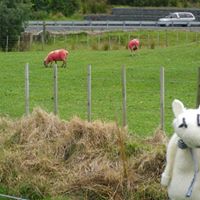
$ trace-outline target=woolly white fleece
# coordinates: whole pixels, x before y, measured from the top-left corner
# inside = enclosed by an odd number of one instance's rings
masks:
[[[169,142],[167,147],[166,162],[166,166],[161,178],[161,185],[168,187],[168,193],[170,200],[200,200],[200,172],[197,173],[197,178],[193,186],[192,194],[190,197],[186,197],[186,194],[194,176],[194,157],[197,162],[200,170],[200,126],[199,122],[200,118],[200,109],[186,109],[182,103],[182,102],[178,100],[173,100],[172,106],[175,117],[173,124],[175,132],[172,136]],[[178,140],[181,138],[188,147],[189,148],[182,149],[178,147]],[[193,158],[191,157],[193,153]]]

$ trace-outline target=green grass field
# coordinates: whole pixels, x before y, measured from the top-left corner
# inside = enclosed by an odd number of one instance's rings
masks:
[[[87,119],[87,67],[90,63],[92,67],[92,120],[115,121],[122,125],[122,94],[121,71],[122,66],[125,65],[127,74],[127,112],[129,132],[136,134],[142,137],[152,136],[160,123],[160,68],[164,66],[165,72],[165,128],[167,135],[171,135],[173,131],[172,124],[173,116],[171,106],[173,99],[179,99],[188,107],[196,107],[197,85],[197,79],[198,67],[200,67],[199,53],[200,47],[198,40],[197,34],[192,32],[171,32],[166,43],[166,32],[160,33],[159,40],[154,40],[151,38],[157,38],[157,32],[152,32],[149,38],[140,31],[141,48],[133,57],[125,47],[128,34],[120,36],[120,46],[117,40],[119,33],[113,38],[111,51],[108,44],[108,38],[101,36],[101,40],[98,40],[98,36],[90,39],[90,46],[87,46],[86,35],[72,36],[72,40],[49,42],[42,51],[42,43],[34,43],[30,51],[18,52],[0,53],[1,66],[0,91],[1,102],[0,105],[0,116],[8,116],[15,119],[24,115],[25,111],[25,69],[26,62],[30,65],[30,112],[36,107],[40,107],[49,112],[53,112],[53,68],[44,68],[43,61],[49,50],[62,47],[68,47],[69,55],[67,68],[58,68],[58,114],[60,118],[68,121],[74,116],[78,116],[83,119]],[[32,190],[26,182],[23,186],[19,186],[23,189],[15,193],[24,196],[32,195]],[[151,188],[149,187],[140,193],[144,196],[153,195],[155,199],[161,199],[159,192],[154,189],[157,192],[151,194]],[[139,144],[134,141],[130,145],[130,150],[144,149],[139,142]],[[0,193],[8,194],[12,194],[12,189],[6,187],[2,185],[0,187]],[[77,46],[77,41],[83,41],[79,49]],[[132,33],[131,37],[136,37],[137,33]],[[54,199],[48,196],[48,194],[44,199]],[[63,197],[59,197],[53,200],[58,200],[63,199]],[[2,133],[6,132],[2,124]],[[6,152],[3,145],[2,146],[3,152]],[[177,41],[177,35],[181,36]],[[159,182],[158,185],[154,188],[159,188]],[[67,197],[64,199],[72,199]]]
[[[87,120],[87,68],[88,64],[92,64],[92,120],[98,120],[113,121],[117,119],[121,125],[122,108],[121,75],[121,67],[125,64],[127,71],[127,105],[128,125],[130,132],[143,136],[151,136],[160,123],[160,66],[165,67],[165,114],[166,130],[167,134],[171,134],[172,130],[171,125],[173,117],[171,109],[171,104],[174,98],[182,100],[187,107],[196,107],[197,79],[197,70],[200,65],[199,53],[200,47],[197,42],[193,42],[163,48],[159,47],[154,49],[142,48],[135,55],[131,56],[130,52],[126,49],[104,51],[100,50],[86,50],[82,49],[76,50],[70,50],[69,55],[67,68],[58,68],[58,90],[59,116],[63,119],[68,120],[75,115]],[[49,112],[53,112],[53,72],[52,68],[43,68],[43,59],[49,51],[38,51],[19,52],[0,53],[1,67],[0,92],[1,99],[0,108],[1,115],[8,115],[13,118],[21,117],[25,113],[24,90],[24,68],[27,61],[30,66],[30,104],[31,112],[34,107],[41,107]]]

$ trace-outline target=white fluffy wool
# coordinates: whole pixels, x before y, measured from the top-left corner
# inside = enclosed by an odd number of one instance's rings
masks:
[[[172,104],[173,111],[175,116],[173,123],[174,130],[175,132],[171,138],[168,144],[167,149],[166,159],[167,161],[166,166],[161,178],[161,183],[163,186],[167,186],[170,200],[200,200],[200,172],[194,173],[196,169],[197,172],[200,167],[200,108],[196,109],[186,109],[181,101],[175,99]],[[180,139],[186,144],[187,148],[179,148],[178,143]],[[191,194],[188,198],[187,196],[190,186],[192,188]],[[191,186],[194,178],[194,174],[197,175],[192,187]]]

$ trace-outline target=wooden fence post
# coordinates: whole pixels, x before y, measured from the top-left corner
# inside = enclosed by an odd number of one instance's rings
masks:
[[[17,43],[18,51],[20,51],[20,36],[18,36],[18,42]]]
[[[88,97],[87,105],[88,115],[88,121],[91,122],[91,65],[88,65],[88,69],[87,82]]]
[[[46,24],[44,20],[43,23],[43,33],[42,31],[43,39],[44,44],[46,41]]]
[[[53,72],[54,70],[53,74],[55,75],[53,75],[54,81],[54,114],[57,115],[58,111],[58,90],[57,75],[57,64],[54,64],[54,66],[53,70],[54,68]]]
[[[165,33],[165,46],[168,47],[168,32],[166,28]]]
[[[25,114],[28,115],[29,115],[29,66],[28,62],[25,66]]]
[[[185,34],[186,34],[185,37],[185,41],[187,44],[188,40],[188,31],[186,29]]]
[[[122,105],[122,121],[123,119],[122,124],[124,128],[127,124],[127,114],[126,110],[127,112],[126,107],[126,69],[124,65],[122,67],[122,96],[123,100]]]
[[[9,36],[7,34],[6,39],[6,52],[8,52],[9,40]]]
[[[160,31],[158,31],[157,34],[157,46],[160,47]]]
[[[87,40],[87,48],[89,48],[89,38],[88,33],[86,37],[88,38],[86,38]]]
[[[118,43],[120,47],[121,44],[121,38],[119,33],[118,38]]]
[[[177,31],[176,34],[176,40],[178,46],[179,40],[179,31]]]
[[[195,41],[197,42],[198,41],[197,32],[195,32]]]
[[[199,107],[200,103],[200,67],[198,67],[198,71],[197,84],[197,95],[196,106]]]
[[[53,35],[54,41],[54,46],[56,42],[56,35]]]
[[[150,36],[149,31],[147,37],[148,39],[147,44],[148,42],[148,47],[146,48],[150,48]]]
[[[100,49],[100,45],[101,41],[100,35],[98,35],[98,49]]]
[[[165,83],[164,76],[164,67],[161,67],[160,72],[160,118],[161,116],[160,120],[161,118],[160,122],[161,126],[161,130],[164,131],[165,127],[164,126],[165,121],[164,120],[164,99],[165,93],[164,89],[165,91],[165,86],[164,81]]]
[[[109,39],[108,37],[109,43],[109,50],[113,49],[112,48],[111,45],[111,41],[110,34],[108,35]]]

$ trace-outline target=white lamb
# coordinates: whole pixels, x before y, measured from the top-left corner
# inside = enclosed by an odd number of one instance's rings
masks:
[[[174,130],[175,132],[171,138],[168,145],[167,150],[166,159],[167,161],[166,166],[161,178],[161,184],[168,187],[168,195],[171,200],[200,200],[200,172],[199,174],[200,163],[200,108],[196,109],[186,109],[181,101],[175,99],[172,104],[173,111],[175,116],[173,123]]]

